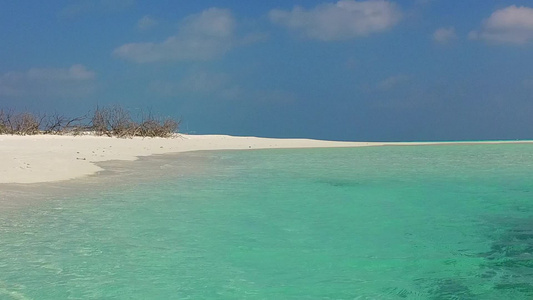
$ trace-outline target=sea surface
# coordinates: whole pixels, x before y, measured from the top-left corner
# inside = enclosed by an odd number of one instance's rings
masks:
[[[52,196],[43,196],[41,200],[24,206],[0,211],[0,299],[350,299],[533,299],[533,144],[502,144],[495,145],[394,146],[386,147],[201,152],[161,157],[126,164],[144,164],[143,170],[111,169],[89,179],[78,192]]]

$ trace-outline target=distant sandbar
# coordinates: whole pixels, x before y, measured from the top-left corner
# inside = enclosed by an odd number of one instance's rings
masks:
[[[394,145],[422,145],[455,144],[459,142],[384,143],[380,142],[347,142],[301,139],[286,139],[230,136],[224,135],[190,135],[180,134],[173,138],[118,138],[88,135],[76,136],[42,135],[22,136],[0,135],[0,183],[38,183],[68,180],[90,175],[103,170],[94,163],[113,160],[133,161],[142,156],[205,150],[235,150],[258,149],[356,147]],[[491,141],[487,142],[460,142],[468,144],[477,143],[533,143],[533,141]]]

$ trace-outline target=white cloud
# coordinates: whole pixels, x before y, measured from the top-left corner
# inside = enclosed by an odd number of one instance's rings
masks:
[[[192,15],[186,18],[182,23],[177,35],[169,37],[165,41],[158,43],[149,42],[147,43],[131,43],[123,45],[114,50],[114,55],[137,63],[145,63],[163,61],[202,61],[214,59],[221,56],[230,50],[235,44],[235,30],[236,22],[230,11],[226,9],[210,8],[198,14]]]
[[[457,38],[457,36],[454,27],[450,27],[444,28],[446,27],[442,27],[440,28],[439,28],[434,32],[432,36],[434,41],[441,44],[446,44]]]
[[[46,96],[69,97],[84,96],[90,94],[94,89],[94,80],[96,76],[95,72],[87,70],[85,66],[77,64],[65,69],[44,68],[32,68],[25,72],[8,72],[0,75],[0,95],[7,96]]]
[[[150,29],[154,27],[158,24],[157,20],[156,20],[150,16],[146,15],[147,16],[143,16],[138,22],[137,25],[138,29],[142,30],[146,30]]]
[[[276,10],[270,11],[269,17],[272,22],[297,32],[308,38],[324,41],[329,41],[344,40],[367,36],[371,34],[385,31],[391,28],[398,23],[401,17],[401,12],[395,3],[383,0],[356,1],[350,0],[342,0],[335,3],[328,3],[322,4],[310,10],[297,6],[292,11]]]
[[[519,7],[514,5],[498,10],[492,13],[492,15],[482,23],[481,29],[469,33],[469,38],[484,40],[489,42],[502,44],[506,43],[513,44],[524,44],[533,41],[533,8],[523,6]]]

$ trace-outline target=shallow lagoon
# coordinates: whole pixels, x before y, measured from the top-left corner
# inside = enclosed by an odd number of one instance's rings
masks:
[[[503,145],[456,145],[319,149],[200,152],[142,160],[143,169],[129,169],[122,164],[108,165],[108,171],[79,183],[71,183],[70,193],[59,193],[25,206],[0,212],[0,298],[15,299],[403,299],[532,299],[533,290],[533,145],[507,144]],[[81,187],[78,196],[71,192],[75,185]]]

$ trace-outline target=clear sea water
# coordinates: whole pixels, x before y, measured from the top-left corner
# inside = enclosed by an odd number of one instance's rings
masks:
[[[130,164],[145,164],[143,171],[117,168],[92,179],[76,194],[49,197],[25,206],[0,211],[0,299],[533,299],[533,144],[463,145],[281,150],[203,152],[156,158]]]

